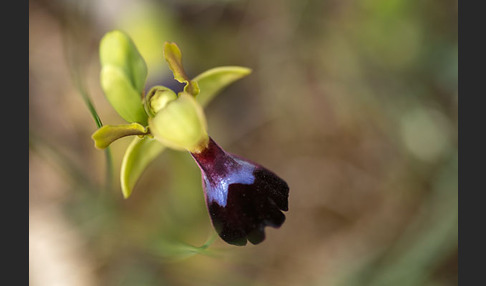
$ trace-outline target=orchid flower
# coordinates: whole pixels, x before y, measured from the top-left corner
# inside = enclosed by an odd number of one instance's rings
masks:
[[[96,148],[104,149],[117,139],[127,136],[137,135],[127,150],[123,159],[121,169],[121,186],[124,197],[128,198],[131,194],[136,182],[148,164],[162,152],[166,147],[189,152],[201,170],[202,183],[207,207],[215,230],[225,242],[235,245],[246,245],[247,240],[256,245],[265,239],[264,227],[269,226],[279,228],[285,220],[285,215],[281,212],[288,210],[289,187],[285,181],[269,170],[257,164],[225,151],[208,135],[207,124],[203,108],[218,92],[231,83],[249,74],[251,70],[242,67],[230,66],[213,68],[190,80],[183,68],[181,51],[175,43],[168,42],[164,43],[164,56],[176,80],[185,84],[184,90],[177,94],[169,88],[162,86],[152,87],[146,95],[144,89],[147,73],[146,64],[128,35],[123,32],[115,30],[106,34],[100,42],[101,84],[105,95],[114,108],[129,124],[103,126],[94,132],[92,136]]]

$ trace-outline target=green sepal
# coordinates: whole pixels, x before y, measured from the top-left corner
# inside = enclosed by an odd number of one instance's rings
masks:
[[[129,122],[137,122],[143,125],[147,125],[147,116],[142,103],[142,99],[147,73],[146,63],[139,53],[129,36],[121,31],[116,30],[107,33],[102,39],[100,43],[100,51],[101,72],[100,76],[101,86],[107,99],[120,116],[125,120]]]
[[[100,149],[104,149],[110,145],[114,141],[123,137],[133,135],[137,135],[141,136],[146,135],[149,133],[147,128],[137,123],[131,123],[133,124],[113,125],[105,125],[100,128],[93,133],[91,137],[94,141],[96,148]]]
[[[192,81],[197,83],[200,89],[200,93],[196,97],[196,101],[203,106],[205,106],[223,89],[232,83],[250,74],[252,69],[236,66],[223,66],[210,69],[202,73],[195,77]]]
[[[195,96],[200,93],[200,88],[196,82],[190,80],[185,71],[182,64],[182,54],[179,48],[176,43],[170,42],[164,42],[164,57],[168,64],[170,69],[173,73],[175,79],[181,83],[186,83],[184,88],[184,92]]]
[[[114,30],[105,34],[100,43],[100,51],[99,49],[101,66],[113,66],[119,68],[126,75],[134,89],[140,94],[143,92],[147,76],[147,66],[145,61],[141,55],[130,37],[126,33],[119,30]]]
[[[136,183],[146,168],[165,148],[160,142],[150,137],[146,136],[142,138],[135,137],[127,149],[122,160],[120,177],[122,193],[125,199],[130,196]]]
[[[148,117],[144,109],[141,96],[133,87],[128,80],[125,74],[118,68],[111,66],[104,66],[101,71],[101,85],[108,100],[112,106],[122,118],[128,122],[137,122],[146,126]]]

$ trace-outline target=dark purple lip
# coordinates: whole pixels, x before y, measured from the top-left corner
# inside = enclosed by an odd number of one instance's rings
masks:
[[[235,245],[246,245],[248,239],[253,245],[262,242],[265,238],[264,226],[269,226],[277,228],[281,226],[285,220],[285,216],[282,211],[288,211],[288,202],[289,188],[286,182],[272,172],[261,166],[226,152],[210,138],[207,148],[198,154],[192,153],[193,157],[201,169],[202,179],[206,202],[213,225],[220,237],[228,243]]]

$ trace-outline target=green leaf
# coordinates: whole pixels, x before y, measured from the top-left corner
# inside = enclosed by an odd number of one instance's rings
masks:
[[[147,115],[143,107],[142,100],[147,73],[146,63],[139,53],[129,36],[121,31],[116,30],[107,33],[102,39],[100,43],[101,83],[102,88],[109,102],[122,118],[129,122],[137,122],[143,125],[147,124]]]
[[[133,135],[144,135],[148,134],[147,128],[137,123],[131,123],[133,124],[113,125],[105,125],[100,128],[93,133],[92,138],[95,142],[95,147],[99,149],[104,149],[110,145],[114,141],[123,137]]]
[[[120,178],[122,191],[124,198],[128,198],[131,194],[136,183],[146,168],[165,148],[161,143],[154,139],[147,136],[143,137],[144,138],[135,137],[127,149],[125,153],[122,161]]]
[[[196,82],[191,81],[185,72],[182,63],[182,54],[179,48],[176,43],[168,42],[164,42],[164,57],[168,64],[170,69],[173,73],[175,79],[181,83],[186,83],[186,86],[184,87],[184,91],[194,96],[198,94],[200,90]]]
[[[221,249],[215,249],[210,247],[214,242],[217,237],[214,232],[202,246],[196,246],[180,241],[172,239],[165,239],[157,240],[157,243],[150,247],[150,250],[155,254],[166,260],[171,261],[179,261],[191,257],[195,255],[203,255],[213,257],[218,257],[223,254]]]
[[[200,74],[192,80],[197,83],[200,89],[200,93],[196,97],[196,101],[202,105],[202,106],[206,106],[219,92],[230,84],[250,74],[252,69],[236,66],[223,66],[210,69]]]

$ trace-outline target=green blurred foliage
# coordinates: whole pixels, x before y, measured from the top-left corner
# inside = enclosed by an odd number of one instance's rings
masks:
[[[62,273],[79,276],[71,285],[122,285],[457,285],[457,121],[458,87],[457,1],[409,1],[401,0],[331,1],[253,1],[55,1],[35,0],[29,2],[29,39],[30,211],[31,285],[62,284]],[[98,50],[100,38],[114,28],[128,32],[148,64],[147,88],[159,84],[175,89],[179,86],[164,62],[162,46],[165,41],[176,42],[184,53],[184,67],[189,79],[214,66],[235,65],[251,68],[252,74],[223,90],[205,109],[209,134],[226,150],[260,163],[279,174],[290,186],[288,219],[280,229],[267,228],[267,239],[258,246],[235,247],[224,244],[214,233],[205,207],[199,170],[188,153],[166,150],[145,170],[129,199],[123,199],[117,177],[123,154],[132,138],[122,138],[111,145],[115,175],[107,183],[105,154],[95,148],[90,137],[97,127],[81,95],[89,96],[103,123],[114,124],[124,123],[105,99],[99,83],[100,66]],[[62,233],[75,235],[68,241],[60,240]],[[57,223],[65,232],[49,232]],[[50,215],[56,209],[60,215]]]

